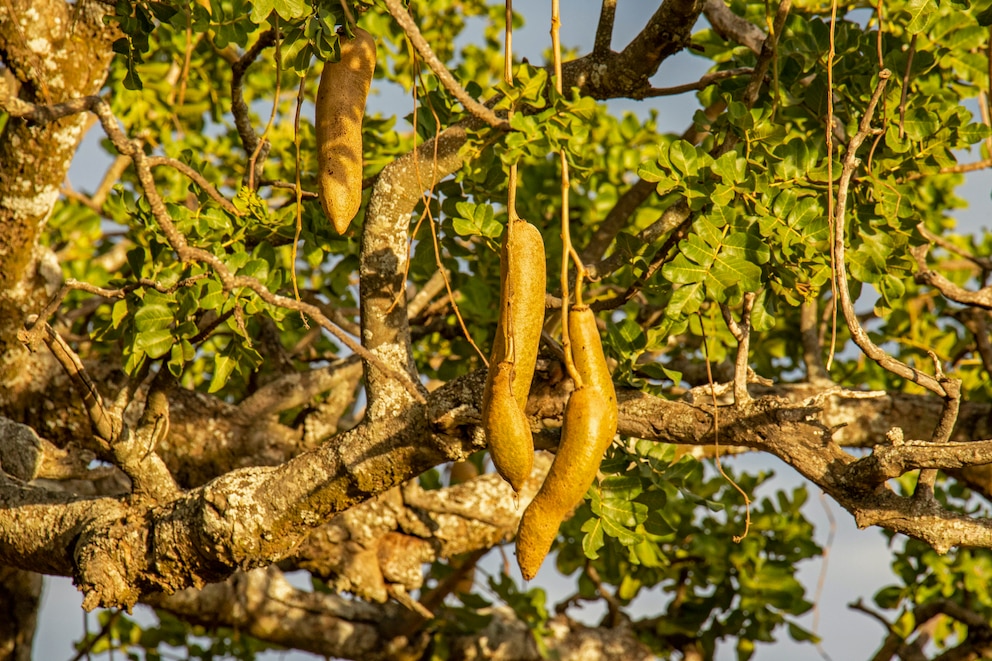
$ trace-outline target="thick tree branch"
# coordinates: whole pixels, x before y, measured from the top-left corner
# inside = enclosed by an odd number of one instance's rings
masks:
[[[378,605],[318,592],[305,592],[292,587],[277,570],[271,568],[239,573],[227,582],[215,584],[196,591],[189,590],[170,596],[156,596],[148,602],[185,619],[208,627],[223,626],[236,629],[263,640],[304,650],[321,655],[370,661],[416,657],[424,653],[431,638],[428,630],[405,634],[397,631],[406,616],[401,606],[391,603]],[[544,652],[539,649],[527,623],[521,621],[508,606],[481,609],[480,615],[491,617],[491,622],[481,631],[455,636],[448,642],[448,652],[452,660],[481,657],[495,661],[541,661],[549,653],[564,661],[576,661],[589,658],[611,658],[635,661],[646,661],[655,658],[636,637],[631,627],[608,629],[586,627],[563,616],[554,617],[543,638]]]
[[[375,357],[374,361],[366,360],[366,381],[369,403],[368,418],[374,421],[390,420],[407,406],[402,402],[405,395],[397,392],[395,380],[380,365],[395,365],[406,371],[412,381],[416,381],[417,373],[410,346],[408,313],[406,305],[406,275],[409,258],[409,229],[412,213],[424,191],[461,167],[463,157],[459,152],[466,138],[465,128],[458,126],[443,131],[439,136],[389,164],[380,174],[375,185],[365,214],[359,267],[362,332],[363,346]]]
[[[618,81],[632,98],[643,98],[651,88],[649,78],[660,63],[686,47],[689,43],[692,29],[702,11],[703,5],[702,0],[665,0],[659,7],[634,39],[615,57],[616,63],[611,66],[622,80]]]
[[[60,370],[47,353],[31,355],[15,337],[29,315],[38,311],[51,293],[44,288],[56,285],[61,276],[50,252],[39,245],[38,239],[48,219],[86,125],[85,117],[73,116],[41,126],[24,119],[9,116],[0,135],[0,224],[3,228],[3,246],[0,250],[0,373],[0,411],[20,416],[23,411],[35,412],[52,401],[52,396],[40,394]],[[6,81],[0,84],[0,107],[20,101],[49,104],[97,93],[104,83],[113,53],[110,45],[119,34],[102,21],[110,7],[88,0],[69,5],[61,0],[10,0],[0,3],[0,49],[6,70],[19,82],[19,90],[7,89]]]
[[[849,467],[847,479],[870,488],[880,486],[890,479],[896,478],[910,471],[920,469],[955,469],[992,463],[992,441],[954,442],[937,443],[929,441],[901,441],[886,445],[876,446],[868,456],[858,460]]]

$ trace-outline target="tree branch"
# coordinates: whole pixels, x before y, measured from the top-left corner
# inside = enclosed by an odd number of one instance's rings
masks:
[[[231,109],[237,131],[241,140],[246,155],[249,159],[259,148],[260,139],[251,123],[250,111],[244,99],[243,90],[243,79],[248,68],[258,57],[263,49],[273,46],[278,36],[278,32],[274,27],[261,34],[256,42],[236,61],[232,63],[231,96]],[[254,163],[254,172],[245,174],[245,183],[250,179],[257,185],[261,181],[264,168],[264,163],[268,154],[269,146],[267,140]]]
[[[599,261],[620,230],[626,225],[639,206],[652,196],[656,188],[655,184],[640,177],[632,186],[622,193],[603,221],[595,230],[581,254],[582,263],[591,263]]]
[[[466,138],[465,128],[457,126],[443,131],[439,136],[387,165],[377,178],[365,215],[360,254],[360,294],[363,343],[375,360],[366,360],[366,381],[369,403],[368,418],[374,421],[390,420],[405,406],[397,397],[394,378],[380,366],[384,364],[400,366],[414,383],[418,377],[411,350],[406,302],[406,276],[409,259],[409,229],[412,212],[425,190],[461,167],[463,157],[459,152]]]
[[[859,129],[849,142],[845,153],[841,175],[838,184],[835,217],[834,251],[837,265],[836,273],[838,302],[853,340],[866,356],[887,370],[900,377],[914,382],[943,397],[946,393],[944,388],[938,380],[891,357],[871,340],[857,318],[850,295],[846,272],[846,206],[850,184],[858,164],[857,151],[867,136],[873,133],[871,123],[875,110],[891,74],[886,70],[879,72],[879,80],[859,125]]]
[[[434,73],[442,84],[463,106],[467,111],[478,119],[495,128],[503,130],[509,130],[509,124],[506,120],[499,117],[487,106],[473,99],[438,58],[420,32],[415,22],[399,0],[384,0],[387,9],[403,30],[414,47],[424,61]]]
[[[925,258],[928,248],[927,244],[911,248],[911,252],[919,267],[914,279],[917,283],[931,286],[938,290],[942,295],[951,300],[966,305],[973,306],[992,311],[992,286],[984,287],[976,291],[971,291],[957,285],[949,280],[941,274],[932,270],[927,266]]]
[[[723,0],[706,0],[703,12],[715,31],[723,38],[735,41],[745,46],[756,54],[760,54],[766,36],[762,30],[749,21],[733,13]]]
[[[711,72],[704,75],[697,81],[675,86],[663,88],[652,88],[645,93],[645,98],[653,98],[657,97],[677,95],[692,91],[704,89],[716,82],[729,78],[754,74],[756,69],[749,67],[739,67],[733,69]]]
[[[596,31],[592,56],[601,56],[610,52],[611,48],[616,8],[616,0],[602,0],[601,10]]]
[[[291,586],[277,570],[271,568],[241,572],[229,581],[208,586],[198,591],[189,590],[167,597],[163,595],[148,599],[150,603],[190,621],[209,627],[224,626],[233,628],[265,641],[333,657],[380,661],[423,654],[431,640],[430,630],[419,630],[406,634],[396,632],[405,615],[402,607],[392,603],[376,605],[325,593],[301,591]],[[483,630],[454,636],[448,642],[448,652],[452,658],[467,658],[476,653],[494,661],[539,661],[549,654],[563,661],[576,661],[587,658],[621,658],[633,661],[648,661],[655,657],[636,637],[631,626],[612,629],[589,628],[561,615],[553,619],[542,638],[544,652],[538,647],[528,624],[520,620],[509,607],[482,608],[478,614],[492,619]]]

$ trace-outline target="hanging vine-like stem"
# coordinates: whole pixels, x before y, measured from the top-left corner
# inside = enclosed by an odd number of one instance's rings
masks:
[[[563,247],[561,261],[561,271],[560,275],[562,295],[561,315],[562,323],[562,344],[566,368],[570,376],[576,384],[580,384],[581,380],[574,367],[568,330],[569,286],[568,264],[571,257],[576,266],[575,295],[577,304],[582,305],[582,290],[585,273],[582,262],[571,243],[569,219],[569,190],[570,186],[568,164],[565,150],[563,146],[559,151],[561,170],[561,235]],[[563,95],[560,35],[560,11],[559,0],[552,0],[551,31],[555,87],[559,96]]]
[[[508,177],[507,222],[506,230],[507,234],[504,245],[510,245],[516,222],[519,218],[516,211],[516,194],[518,174],[517,162],[513,162],[509,167]],[[504,60],[504,81],[508,87],[513,85],[512,57],[512,0],[505,0],[505,37]],[[512,306],[505,304],[507,321],[503,326],[504,342],[507,354],[512,360],[516,360],[516,349],[513,339],[513,330]],[[512,107],[507,111],[507,123],[511,120],[514,114]],[[502,258],[509,260],[511,256],[507,250]],[[508,273],[511,267],[508,263],[505,267]]]

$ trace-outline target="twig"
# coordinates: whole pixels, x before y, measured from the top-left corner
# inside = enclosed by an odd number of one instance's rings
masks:
[[[825,586],[829,561],[837,530],[837,522],[830,507],[830,503],[825,492],[821,490],[819,494],[819,500],[828,520],[828,536],[821,553],[822,563],[817,582],[816,590],[812,601],[815,605],[813,613],[812,632],[818,636],[821,608],[821,601]],[[830,657],[823,648],[823,644],[817,641],[816,646],[823,659],[829,661]]]
[[[149,167],[153,167],[165,165],[173,168],[185,175],[200,187],[229,213],[240,218],[245,214],[239,210],[196,170],[184,163],[174,158],[162,156],[150,156],[146,158]],[[96,195],[93,200],[96,202]]]
[[[941,413],[931,435],[931,442],[940,444],[945,443],[949,440],[959,413],[961,398],[961,380],[948,378],[943,373],[939,359],[934,352],[929,352],[933,362],[935,374],[945,391],[944,402]],[[933,468],[921,470],[914,492],[914,498],[929,502],[933,502],[937,470]]]
[[[88,640],[70,661],[81,661],[84,657],[89,659],[94,646],[106,636],[112,649],[113,642],[109,637],[110,632],[122,614],[121,609],[113,609],[106,622],[101,629],[92,639]],[[84,622],[87,620],[84,610]]]
[[[170,294],[179,290],[207,277],[205,273],[180,280],[169,288],[157,281],[145,278],[141,278],[134,282],[115,289],[104,288],[70,278],[66,280],[38,315],[38,319],[47,321],[53,315],[70,291],[78,290],[109,299],[122,299],[129,293],[141,288],[153,289],[164,294]],[[41,338],[43,330],[36,324],[33,329],[27,332],[31,333],[30,341],[33,342]]]
[[[829,34],[829,42],[826,65],[827,79],[825,143],[827,168],[827,203],[829,232],[836,233],[835,218],[835,207],[833,158],[834,152],[834,104],[833,83],[834,61],[836,53],[835,44],[837,16],[837,0],[832,0]],[[829,306],[830,320],[830,341],[825,368],[828,372],[832,365],[836,350],[837,338],[837,299],[837,277],[838,263],[843,269],[843,262],[839,262],[835,249],[835,242],[831,242],[829,255],[832,274],[830,282],[831,294]]]
[[[356,27],[357,23],[355,18],[346,0],[340,0],[340,5],[343,12],[345,14],[345,18],[348,24],[352,29]]]
[[[943,168],[935,172],[929,172],[925,173],[919,172],[915,172],[910,174],[905,177],[905,181],[914,181],[926,177],[947,174],[955,174],[964,173],[992,168],[992,158],[988,158],[983,160],[971,163],[960,164]]]
[[[449,558],[449,566],[453,567],[453,572],[439,582],[436,586],[425,593],[420,600],[421,605],[430,611],[437,609],[443,602],[445,598],[457,588],[463,579],[474,570],[478,562],[491,549],[486,548],[474,550],[461,558]]]
[[[667,208],[656,221],[637,234],[637,238],[644,243],[649,244],[680,226],[690,218],[690,211],[688,205],[684,199],[680,199]],[[610,256],[596,264],[586,264],[587,276],[593,280],[600,279],[627,264],[627,256],[619,252],[615,252]]]
[[[917,34],[913,34],[911,38],[908,50],[906,65],[902,80],[902,86],[899,109],[899,137],[903,138],[905,134],[904,124],[905,120],[905,114],[907,103],[911,72],[914,57],[916,50]]]
[[[728,305],[721,304],[720,308],[728,327],[738,343],[737,355],[735,364],[734,391],[735,406],[742,407],[751,400],[747,387],[748,377],[748,367],[749,345],[751,325],[750,321],[751,313],[756,296],[755,292],[746,292],[743,297],[743,305],[740,324],[735,321]]]
[[[583,388],[583,379],[576,368],[571,346],[569,322],[569,272],[568,265],[570,257],[574,262],[576,267],[575,284],[575,300],[577,305],[582,305],[582,288],[586,272],[581,259],[573,247],[571,240],[569,209],[570,181],[566,151],[563,146],[559,151],[560,171],[560,196],[561,204],[560,221],[562,244],[560,279],[562,293],[561,314],[562,347],[565,358],[566,369],[577,389]],[[560,34],[560,0],[551,0],[551,33],[555,89],[560,95],[563,91]]]
[[[924,284],[934,287],[945,297],[953,301],[966,305],[992,310],[992,286],[987,286],[975,291],[968,290],[957,285],[938,272],[932,270],[926,265],[925,257],[927,250],[927,245],[912,248],[911,253],[916,261],[919,269],[914,278],[918,284]]]
[[[263,179],[258,181],[260,186],[269,186],[273,188],[284,189],[296,191],[298,188],[295,183],[276,180]],[[302,198],[311,199],[318,199],[318,193],[306,190],[300,190],[299,193]]]
[[[714,460],[719,474],[742,496],[745,506],[745,520],[743,534],[733,536],[734,543],[739,543],[748,535],[751,521],[750,510],[751,501],[749,496],[737,482],[726,473],[722,465],[719,442],[719,407],[708,348],[708,343],[705,328],[705,321],[700,311],[699,316],[702,344],[709,388],[712,400],[713,416]]]
[[[255,147],[250,154],[248,173],[248,188],[254,190],[258,179],[264,168],[261,163],[265,161],[271,145],[266,137],[270,132],[277,116],[282,83],[281,50],[281,39],[279,33],[279,16],[277,12],[273,17],[273,29],[276,35],[274,40],[275,54],[275,81],[272,107],[269,118]],[[301,76],[300,86],[301,90],[305,86],[306,76]],[[300,111],[297,107],[297,116]]]
[[[431,210],[430,202],[437,185],[436,179],[438,150],[438,139],[441,129],[441,121],[433,105],[427,97],[427,104],[432,114],[435,125],[434,148],[432,156],[432,179],[429,187],[424,186],[417,161],[416,134],[414,138],[414,170],[416,174],[418,187],[422,191],[423,213],[427,220],[431,234],[436,266],[440,274],[452,308],[464,337],[480,358],[485,366],[489,367],[488,359],[474,340],[462,315],[450,283],[448,272],[443,263],[436,221]],[[413,91],[414,98],[413,117],[413,126],[417,125],[418,106],[417,102],[417,88],[414,84]],[[408,307],[408,317],[412,315]],[[407,260],[407,269],[411,261]],[[415,61],[417,54],[412,54]]]
[[[975,346],[986,372],[992,374],[992,343],[989,336],[988,313],[982,310],[975,310],[971,308],[964,309],[956,316],[973,335],[975,342]]]
[[[859,129],[851,139],[847,147],[838,184],[836,200],[834,238],[833,243],[837,266],[835,275],[838,302],[853,340],[866,356],[897,376],[910,380],[943,397],[948,394],[939,380],[890,356],[873,342],[858,320],[854,308],[847,279],[845,262],[846,208],[850,184],[858,164],[857,151],[868,135],[872,134],[871,120],[891,74],[888,70],[881,70],[878,82],[859,125]]]
[[[258,57],[262,50],[275,44],[278,30],[272,28],[261,34],[258,39],[232,66],[231,95],[232,99],[231,108],[237,130],[246,154],[253,155],[261,148],[254,162],[254,168],[245,174],[244,180],[257,182],[261,180],[262,166],[269,150],[268,143],[263,143],[255,132],[251,122],[250,112],[243,95],[243,78],[248,68]]]
[[[43,319],[36,319],[30,328],[19,333],[19,340],[29,344],[35,336],[31,331],[37,327],[40,336],[72,382],[81,398],[95,432],[95,436],[100,446],[107,451],[111,450],[111,445],[120,432],[120,421],[111,417],[95,384],[90,378],[78,356],[58,333]]]
[[[302,231],[302,209],[301,158],[301,142],[300,125],[302,105],[305,99],[306,75],[300,77],[295,108],[293,130],[294,158],[295,186],[294,185],[295,198],[294,213],[295,223],[294,236],[291,248],[291,260],[290,273],[294,296],[296,300],[300,300],[298,280],[296,268],[300,238]],[[270,125],[265,128],[267,133],[275,116],[278,103],[278,75],[277,77],[277,99],[273,105],[273,111]],[[309,329],[309,324],[305,316],[301,315],[301,320],[304,328]],[[277,53],[279,43],[277,40]]]
[[[418,27],[409,14],[403,7],[400,0],[384,0],[387,9],[404,31],[423,60],[435,74],[443,85],[463,106],[471,114],[493,127],[505,130],[509,129],[509,123],[505,120],[500,118],[489,108],[473,99],[438,58],[420,32]]]
[[[614,27],[616,7],[616,0],[602,0],[601,10],[594,41],[593,56],[602,56],[608,53],[611,49],[613,31]]]
[[[623,603],[618,599],[616,595],[608,590],[597,569],[587,560],[585,568],[586,575],[593,584],[601,598],[606,602],[608,614],[607,617],[607,626],[613,628],[621,625],[622,622],[629,621],[623,609]]]
[[[92,202],[98,209],[102,209],[104,203],[106,199],[113,187],[120,179],[127,167],[130,163],[130,159],[119,154],[105,173],[101,182],[90,198]],[[220,196],[223,199],[227,199]]]
[[[598,311],[616,308],[630,301],[658,271],[666,263],[674,258],[677,245],[687,232],[691,223],[691,217],[687,215],[682,221],[669,235],[665,242],[655,255],[642,274],[622,293],[608,299],[603,299],[596,301],[592,304],[593,309]]]
[[[892,635],[898,635],[890,622],[877,612],[864,605],[862,600],[858,598],[858,601],[850,604],[848,604],[848,608],[863,612],[877,621]]]
[[[921,222],[916,227],[919,232],[929,241],[946,250],[962,257],[973,263],[979,268],[987,272],[992,272],[992,259],[985,257],[979,257],[938,235],[933,233]]]
[[[741,100],[747,108],[752,108],[755,103],[769,67],[775,58],[778,40],[784,28],[784,24],[791,8],[791,0],[782,0],[779,5],[772,26],[772,32],[762,39],[760,51],[749,81],[743,92]],[[728,131],[724,140],[715,150],[714,157],[732,151],[740,140],[739,135],[732,131]]]
[[[165,407],[165,427],[161,426],[161,417],[143,416],[136,431],[132,432],[123,420],[124,411],[133,393],[128,387],[133,381],[126,385],[118,395],[120,405],[112,410],[107,407],[95,384],[90,378],[79,357],[60,335],[43,319],[34,319],[34,327],[18,332],[19,340],[30,343],[35,336],[31,331],[38,327],[42,339],[66,373],[82,400],[95,433],[94,437],[101,450],[109,456],[131,481],[134,493],[164,502],[172,499],[180,490],[162,460],[151,454],[151,440],[159,440],[167,430],[167,403]]]
[[[703,89],[716,82],[728,78],[754,74],[755,69],[751,67],[740,67],[732,69],[707,73],[698,80],[693,82],[675,86],[663,88],[651,88],[644,93],[645,98],[676,95]]]

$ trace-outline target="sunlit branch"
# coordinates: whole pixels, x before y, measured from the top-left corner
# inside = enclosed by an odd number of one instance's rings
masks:
[[[509,125],[507,121],[499,117],[488,107],[472,98],[438,58],[422,35],[413,19],[399,0],[385,0],[385,4],[390,13],[404,31],[423,60],[435,74],[444,86],[465,108],[469,113],[495,128],[508,129]]]

